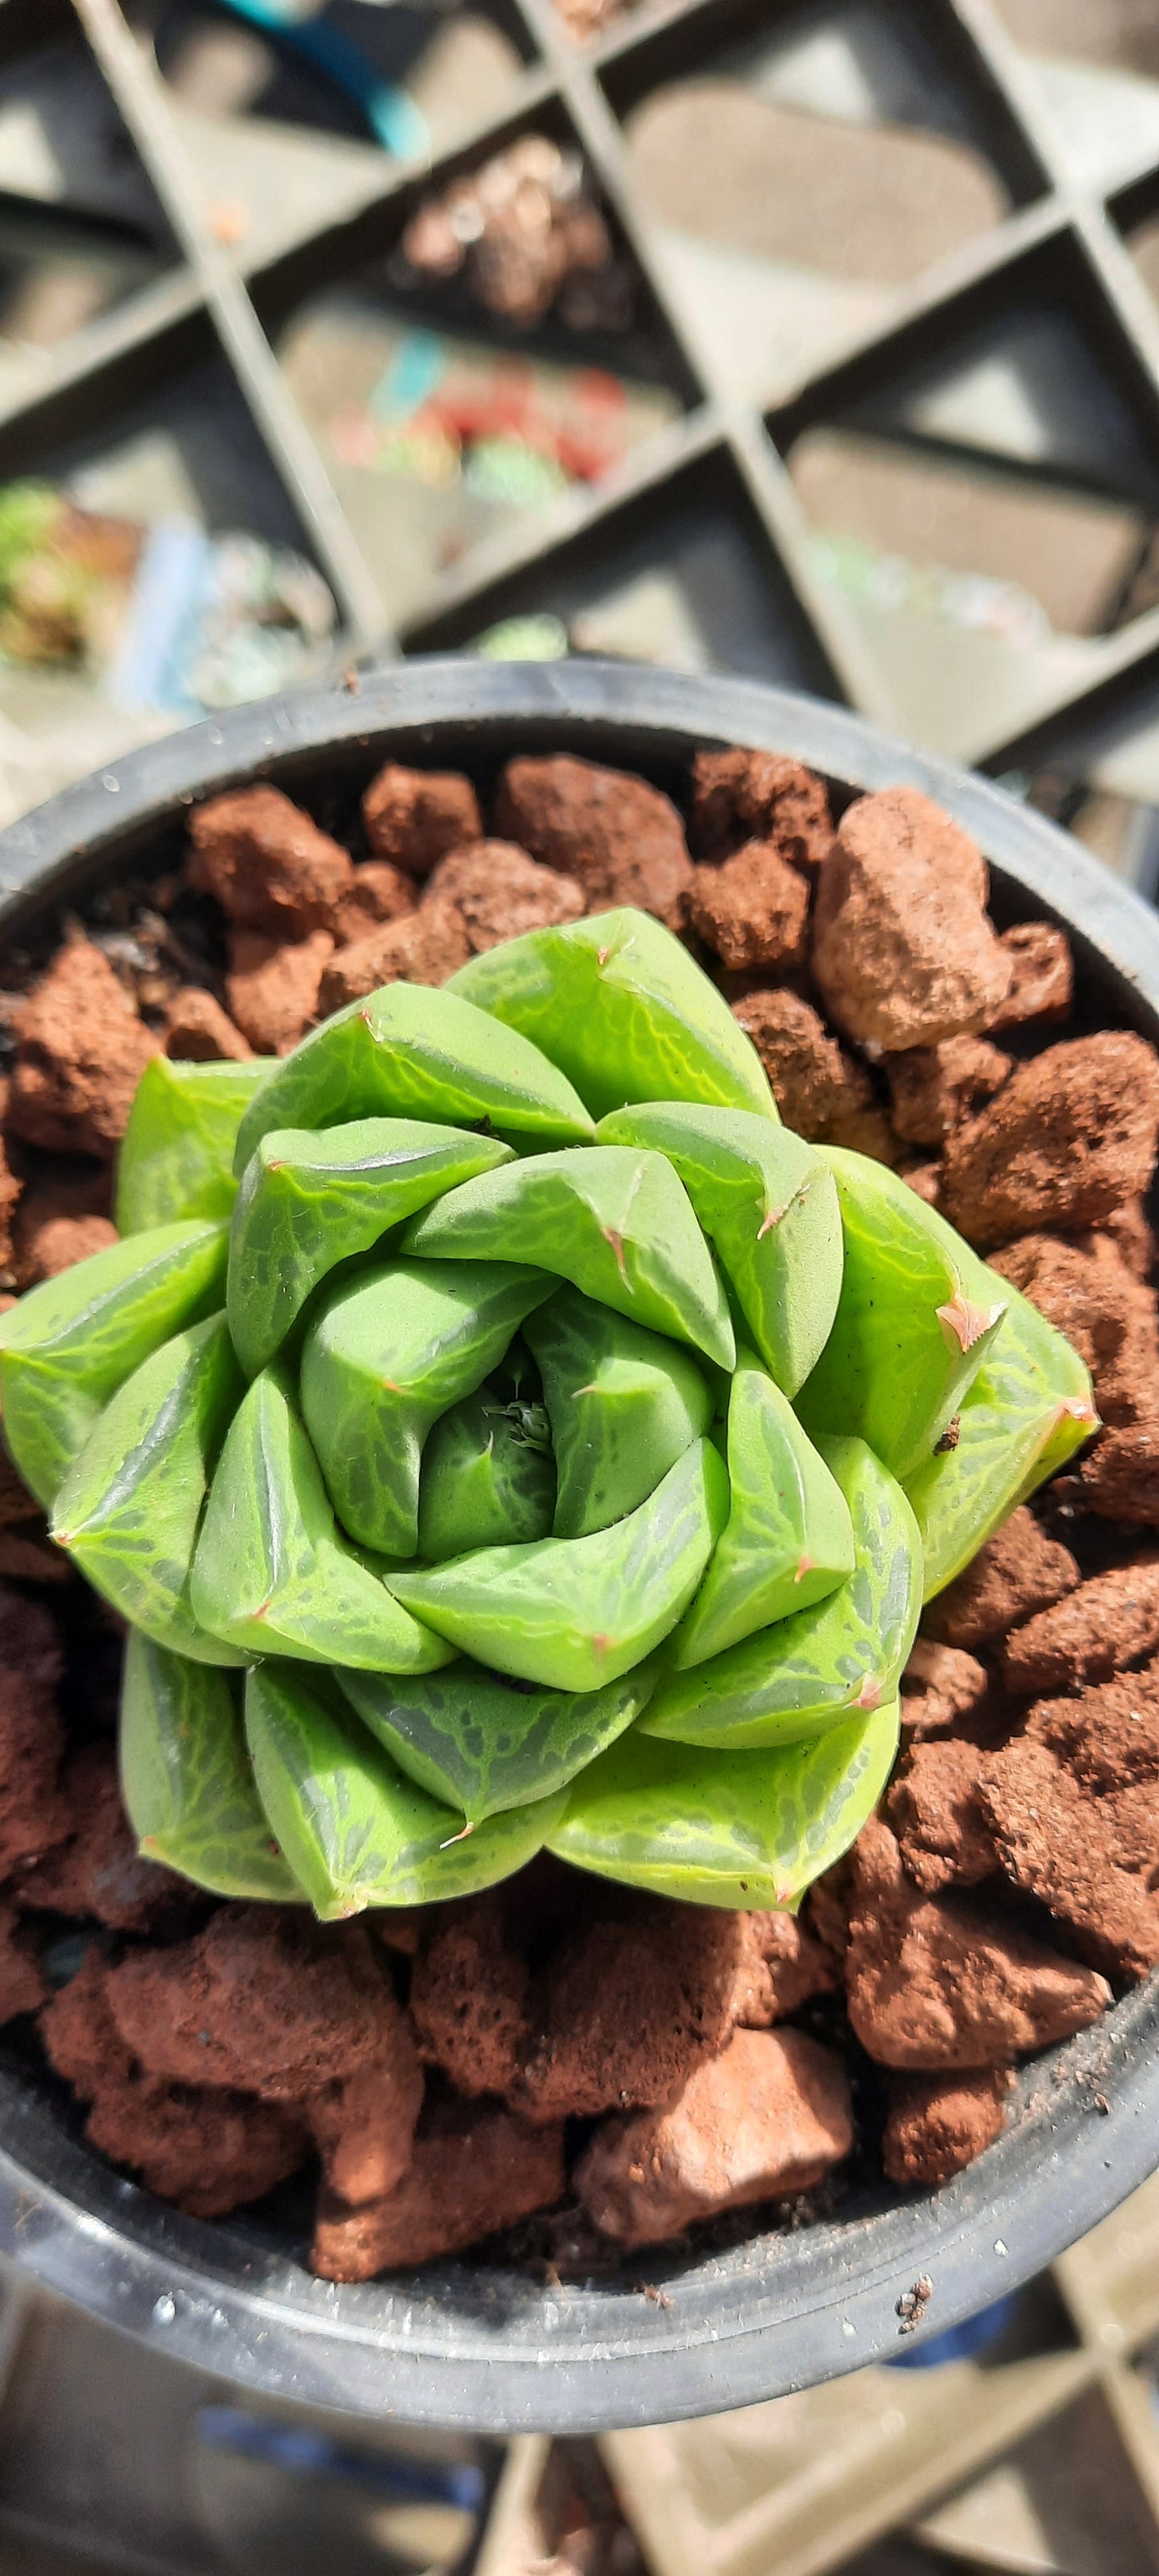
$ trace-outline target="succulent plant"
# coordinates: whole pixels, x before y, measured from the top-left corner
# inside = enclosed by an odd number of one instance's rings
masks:
[[[0,1395],[7,1446],[63,1548],[128,1625],[121,1721],[124,1796],[144,1851],[224,1895],[308,1899],[323,1918],[457,1895],[502,1879],[544,1846],[586,1870],[699,1903],[790,1906],[855,1837],[887,1781],[897,1747],[899,1682],[923,1603],[1094,1426],[1089,1379],[1073,1349],[894,1173],[854,1153],[807,1144],[781,1124],[758,1058],[721,997],[675,938],[645,915],[624,911],[530,934],[476,958],[439,991],[394,985],[336,1014],[280,1062],[147,1066],[119,1158],[116,1245],[27,1294],[0,1324]]]

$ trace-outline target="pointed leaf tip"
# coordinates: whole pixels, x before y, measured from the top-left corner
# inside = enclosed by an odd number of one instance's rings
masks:
[[[952,1349],[955,1341],[964,1356],[999,1321],[1006,1308],[1000,1303],[986,1309],[971,1300],[960,1290],[951,1301],[935,1309],[948,1347]]]

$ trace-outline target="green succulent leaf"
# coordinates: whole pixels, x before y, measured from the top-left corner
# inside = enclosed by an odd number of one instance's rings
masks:
[[[243,1117],[235,1151],[235,1171],[241,1175],[262,1138],[272,1128],[325,1128],[373,1116],[411,1118],[470,1127],[485,1126],[526,1139],[535,1147],[581,1142],[592,1134],[592,1120],[561,1070],[516,1030],[507,1028],[446,986],[436,989],[395,983],[347,1007],[308,1034],[284,1061]]]
[[[728,1416],[727,1457],[731,1502],[730,1515],[701,1587],[671,1644],[671,1660],[678,1668],[699,1665],[761,1629],[807,1609],[830,1594],[855,1570],[855,1541],[850,1508],[837,1481],[800,1426],[786,1397],[752,1355],[741,1351],[731,1385]]]
[[[894,1475],[903,1480],[925,1459],[957,1411],[1002,1328],[1010,1293],[962,1239],[899,1176],[875,1161],[846,1149],[819,1147],[836,1178],[844,1236],[844,1269],[837,1315],[825,1350],[799,1396],[798,1410],[809,1433],[855,1433],[866,1440]]]
[[[447,1411],[431,1431],[423,1451],[418,1503],[418,1554],[434,1564],[481,1547],[529,1542],[549,1535],[553,1525],[556,1479],[546,1415],[542,1418],[547,1444],[538,1436],[536,1417],[543,1409],[515,1401],[505,1405],[486,1386]]]
[[[596,1691],[640,1662],[672,1631],[695,1591],[728,1514],[727,1472],[708,1439],[699,1439],[671,1468],[647,1501],[612,1527],[579,1539],[548,1539],[526,1546],[485,1549],[430,1570],[397,1569],[388,1578],[403,1604],[453,1644],[493,1669],[564,1691]]]
[[[303,1896],[277,1847],[259,1799],[246,1746],[237,1686],[219,1669],[182,1657],[132,1629],[127,1639],[120,1706],[120,1768],[124,1804],[144,1857],[163,1863],[220,1896],[293,1903]]]
[[[735,1341],[723,1289],[686,1192],[669,1162],[660,1153],[595,1145],[581,1154],[563,1151],[520,1160],[461,1184],[410,1222],[402,1239],[403,1252],[431,1259],[491,1260],[520,1258],[577,1285],[585,1294],[647,1327],[693,1345],[726,1370],[734,1364]]]
[[[513,1159],[513,1150],[495,1139],[454,1128],[401,1120],[367,1119],[322,1131],[273,1129],[263,1137],[244,1174],[231,1226],[227,1310],[235,1348],[247,1375],[254,1376],[279,1351],[315,1288],[339,1263],[371,1251],[387,1231],[455,1185]]]
[[[661,1681],[640,1725],[648,1734],[723,1751],[769,1747],[826,1730],[847,1709],[872,1709],[894,1696],[916,1632],[922,1597],[922,1554],[917,1522],[905,1493],[861,1440],[820,1438],[818,1446],[851,1511],[855,1554],[854,1573],[811,1609],[799,1611],[691,1669],[673,1672]]]
[[[338,1662],[398,1673],[428,1672],[451,1660],[453,1650],[404,1611],[381,1577],[339,1533],[317,1461],[283,1375],[271,1368],[254,1380],[233,1419],[214,1475],[193,1566],[190,1597],[194,1616],[205,1630],[247,1655],[273,1654],[332,1665]]]
[[[471,1894],[509,1876],[539,1852],[564,1810],[566,1789],[470,1826],[455,1809],[437,1802],[403,1773],[381,1744],[345,1708],[327,1680],[270,1661],[250,1672],[245,1693],[246,1732],[262,1806],[296,1879],[323,1920],[343,1920],[372,1906],[411,1906]]]
[[[632,1724],[646,1705],[656,1679],[657,1664],[651,1658],[599,1691],[578,1693],[513,1688],[479,1665],[461,1659],[449,1672],[406,1683],[342,1671],[337,1677],[354,1710],[412,1780],[474,1821],[545,1798],[563,1788]]]
[[[1098,1426],[1090,1378],[1076,1351],[1019,1292],[1002,1279],[1001,1286],[1009,1302],[1002,1337],[962,1402],[953,1445],[929,1455],[905,1486],[922,1534],[926,1600],[942,1590],[966,1565],[1021,1501],[1061,1469]]]
[[[532,1041],[565,1074],[596,1117],[635,1101],[691,1100],[750,1110],[775,1121],[777,1110],[759,1058],[719,992],[672,933],[639,910],[624,907],[559,928],[535,930],[472,958],[445,986]]]
[[[147,1064],[138,1087],[117,1161],[115,1217],[123,1237],[180,1219],[229,1220],[236,1195],[233,1158],[241,1118],[278,1062],[275,1058],[241,1062],[184,1063],[158,1055]]]
[[[553,1535],[576,1539],[610,1526],[645,1501],[671,1467],[710,1426],[713,1397],[701,1369],[685,1350],[571,1288],[562,1289],[529,1320],[524,1333],[542,1374],[544,1402],[550,1420],[558,1479]]]
[[[417,1550],[421,1452],[427,1435],[440,1415],[483,1382],[528,1314],[551,1294],[553,1282],[537,1270],[511,1263],[431,1262],[397,1259],[334,1290],[305,1336],[300,1379],[303,1412],[333,1505],[348,1535],[381,1554],[410,1558]]]
[[[1090,1381],[1076,1352],[891,1171],[784,1130],[754,1047],[680,941],[638,911],[532,932],[478,957],[441,990],[394,984],[336,1014],[280,1063],[147,1066],[119,1160],[117,1246],[30,1293],[0,1324],[0,1404],[9,1451],[62,1546],[130,1625],[121,1725],[125,1795],[144,1850],[218,1894],[311,1904],[323,1919],[459,1897],[508,1877],[545,1846],[582,1869],[697,1903],[788,1907],[851,1843],[884,1786],[897,1744],[897,1692],[921,1606],[1095,1426]]]
[[[698,1220],[711,1241],[762,1359],[787,1396],[794,1396],[821,1356],[834,1321],[841,1291],[843,1251],[841,1216],[834,1177],[820,1154],[791,1131],[749,1111],[710,1107],[683,1101],[659,1101],[624,1109],[604,1118],[597,1132],[597,1143],[649,1147],[666,1156],[686,1188]]]
[[[759,1752],[726,1753],[652,1741],[634,1728],[587,1770],[573,1788],[565,1817],[549,1837],[549,1849],[574,1866],[672,1898],[720,1907],[796,1909],[806,1889],[850,1847],[876,1805],[892,1770],[899,1737],[899,1707],[896,1697],[871,1712],[846,1717],[817,1739]]]
[[[5,1442],[25,1484],[47,1510],[111,1394],[170,1336],[221,1306],[228,1238],[223,1224],[188,1222],[160,1227],[110,1247],[29,1291],[0,1321],[0,1392]]]
[[[233,1665],[246,1659],[199,1626],[190,1600],[190,1574],[204,1500],[214,1462],[243,1388],[223,1312],[168,1341],[136,1370],[107,1404],[58,1493],[51,1521],[52,1536],[71,1555],[97,1591],[134,1626],[175,1652],[210,1664]]]

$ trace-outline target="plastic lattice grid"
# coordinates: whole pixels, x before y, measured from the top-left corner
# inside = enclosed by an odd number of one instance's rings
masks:
[[[331,0],[324,17],[412,102],[385,150],[341,89],[261,29],[252,0],[0,0],[0,480],[47,472],[104,509],[156,480],[188,497],[208,528],[240,526],[309,555],[334,593],[343,658],[460,647],[597,650],[742,669],[842,698],[888,727],[1000,774],[1069,823],[1150,893],[1159,869],[1159,174],[1159,45],[1148,0],[644,0],[581,44],[549,0]],[[418,206],[532,134],[578,157],[612,235],[626,312],[567,327],[554,312],[524,328],[498,323],[453,282],[400,285],[400,241]],[[523,365],[538,401],[572,403],[615,378],[616,434],[579,474],[456,483],[387,466],[373,404],[435,346],[470,385]],[[5,291],[30,206],[58,223],[103,227],[79,302],[69,258],[35,341],[4,331]],[[0,728],[27,713],[0,688]]]

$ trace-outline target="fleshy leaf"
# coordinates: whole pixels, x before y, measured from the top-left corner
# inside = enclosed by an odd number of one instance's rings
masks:
[[[844,1272],[836,1318],[825,1350],[799,1396],[798,1410],[807,1431],[862,1436],[899,1480],[912,1475],[952,1419],[1000,1333],[1011,1292],[956,1233],[899,1176],[875,1161],[846,1149],[818,1147],[836,1176],[844,1235]]]
[[[714,1402],[702,1370],[684,1349],[567,1287],[529,1319],[524,1334],[542,1373],[544,1400],[551,1423],[558,1479],[554,1535],[574,1539],[605,1528],[644,1502],[670,1468],[709,1426]]]
[[[227,1308],[235,1348],[247,1375],[253,1376],[277,1353],[313,1290],[338,1263],[372,1250],[386,1231],[458,1183],[515,1158],[510,1146],[460,1129],[399,1120],[368,1119],[322,1131],[275,1129],[264,1135],[245,1172],[231,1226]]]
[[[476,956],[453,976],[445,990],[468,999],[533,1042],[568,1078],[596,1117],[635,1101],[693,1100],[746,1109],[776,1120],[775,1102],[755,1049],[742,1031],[723,997],[672,933],[642,911],[624,907],[558,928],[537,929]]]
[[[453,991],[394,983],[350,1005],[309,1033],[283,1062],[242,1119],[235,1152],[235,1170],[240,1176],[264,1134],[274,1127],[319,1129],[372,1116],[451,1122],[469,1128],[486,1124],[545,1146],[586,1140],[593,1122],[564,1074],[525,1038]]]
[[[942,1590],[965,1566],[1020,1502],[1058,1471],[1098,1426],[1090,1378],[1076,1351],[1017,1290],[1001,1278],[996,1281],[1009,1302],[1003,1333],[961,1404],[953,1445],[929,1455],[907,1482],[906,1489],[922,1533],[926,1600]]]
[[[245,1690],[246,1732],[262,1806],[295,1877],[322,1920],[342,1920],[373,1906],[412,1906],[469,1894],[504,1879],[534,1857],[563,1813],[567,1790],[469,1826],[457,1810],[435,1801],[401,1771],[384,1748],[344,1706],[328,1681],[270,1661],[250,1673]]]
[[[594,1691],[627,1672],[670,1634],[696,1590],[728,1511],[726,1470],[710,1440],[701,1439],[671,1468],[649,1499],[613,1527],[579,1539],[548,1539],[527,1546],[486,1549],[431,1569],[393,1571],[388,1579],[401,1601],[452,1643],[492,1668],[563,1691]]]
[[[174,1334],[220,1307],[223,1298],[228,1237],[224,1224],[187,1222],[156,1228],[109,1247],[31,1290],[0,1321],[0,1390],[5,1442],[25,1484],[47,1510],[110,1396],[146,1358]]]
[[[196,1621],[190,1601],[190,1572],[205,1495],[217,1454],[243,1388],[223,1312],[168,1341],[139,1367],[108,1403],[60,1489],[52,1516],[52,1536],[66,1549],[98,1592],[138,1629],[176,1652],[210,1664],[236,1665],[246,1658],[202,1629]]]
[[[450,1661],[453,1650],[404,1610],[381,1578],[340,1535],[315,1455],[284,1378],[273,1368],[255,1378],[234,1417],[212,1483],[193,1567],[190,1602],[201,1627],[242,1651],[401,1673],[428,1672]]]
[[[300,1902],[302,1893],[274,1842],[258,1796],[247,1750],[236,1687],[222,1670],[182,1657],[131,1629],[126,1644],[120,1707],[119,1747],[123,1801],[144,1856],[182,1873],[216,1894],[232,1898]]]
[[[553,1524],[556,1478],[546,1414],[541,1422],[546,1439],[529,1436],[542,1409],[516,1402],[504,1404],[485,1386],[446,1412],[432,1430],[423,1450],[418,1503],[418,1553],[426,1562],[439,1562],[484,1546],[535,1541],[549,1534]]]
[[[830,1469],[804,1433],[786,1398],[757,1360],[742,1351],[730,1386],[727,1455],[731,1500],[730,1516],[700,1590],[672,1642],[672,1661],[679,1668],[700,1664],[761,1629],[808,1608],[833,1592],[855,1569],[854,1529],[848,1504]]]
[[[179,1219],[229,1220],[236,1195],[233,1158],[241,1118],[277,1064],[276,1058],[237,1062],[185,1063],[159,1054],[147,1064],[136,1093],[117,1160],[115,1220],[123,1237]]]
[[[410,1222],[402,1239],[403,1252],[429,1259],[522,1259],[572,1282],[591,1297],[645,1326],[694,1345],[720,1366],[732,1368],[736,1345],[723,1290],[686,1192],[663,1155],[637,1149],[595,1145],[586,1151],[537,1155],[465,1182]]]
[[[816,1739],[761,1752],[723,1752],[655,1742],[633,1728],[576,1781],[563,1822],[551,1834],[548,1847],[561,1859],[583,1869],[672,1898],[722,1907],[796,1909],[806,1889],[850,1847],[877,1803],[896,1757],[900,1710],[895,1697],[867,1714],[847,1716]]]
[[[848,1504],[853,1526],[856,1565],[852,1575],[813,1608],[793,1614],[701,1664],[663,1678],[640,1724],[646,1733],[722,1751],[767,1747],[804,1738],[827,1728],[848,1709],[872,1709],[894,1696],[916,1632],[922,1595],[922,1552],[917,1524],[905,1493],[862,1441],[820,1438],[818,1445]]]
[[[304,1416],[337,1516],[351,1538],[381,1553],[408,1558],[416,1551],[421,1452],[424,1440],[440,1414],[483,1382],[524,1318],[552,1292],[552,1280],[535,1269],[510,1263],[429,1262],[400,1259],[361,1275],[333,1292],[305,1335],[300,1382]]]
[[[650,1147],[667,1156],[685,1186],[699,1222],[712,1243],[763,1361],[788,1396],[794,1396],[821,1355],[837,1312],[843,1265],[842,1227],[836,1184],[821,1154],[794,1133],[754,1113],[678,1101],[659,1101],[618,1111],[602,1121],[596,1142]]]
[[[645,1707],[657,1675],[654,1658],[599,1691],[568,1694],[544,1690],[515,1690],[479,1665],[462,1660],[446,1673],[404,1683],[345,1671],[336,1676],[353,1708],[408,1776],[429,1792],[476,1820],[544,1797],[562,1788],[614,1741]]]

